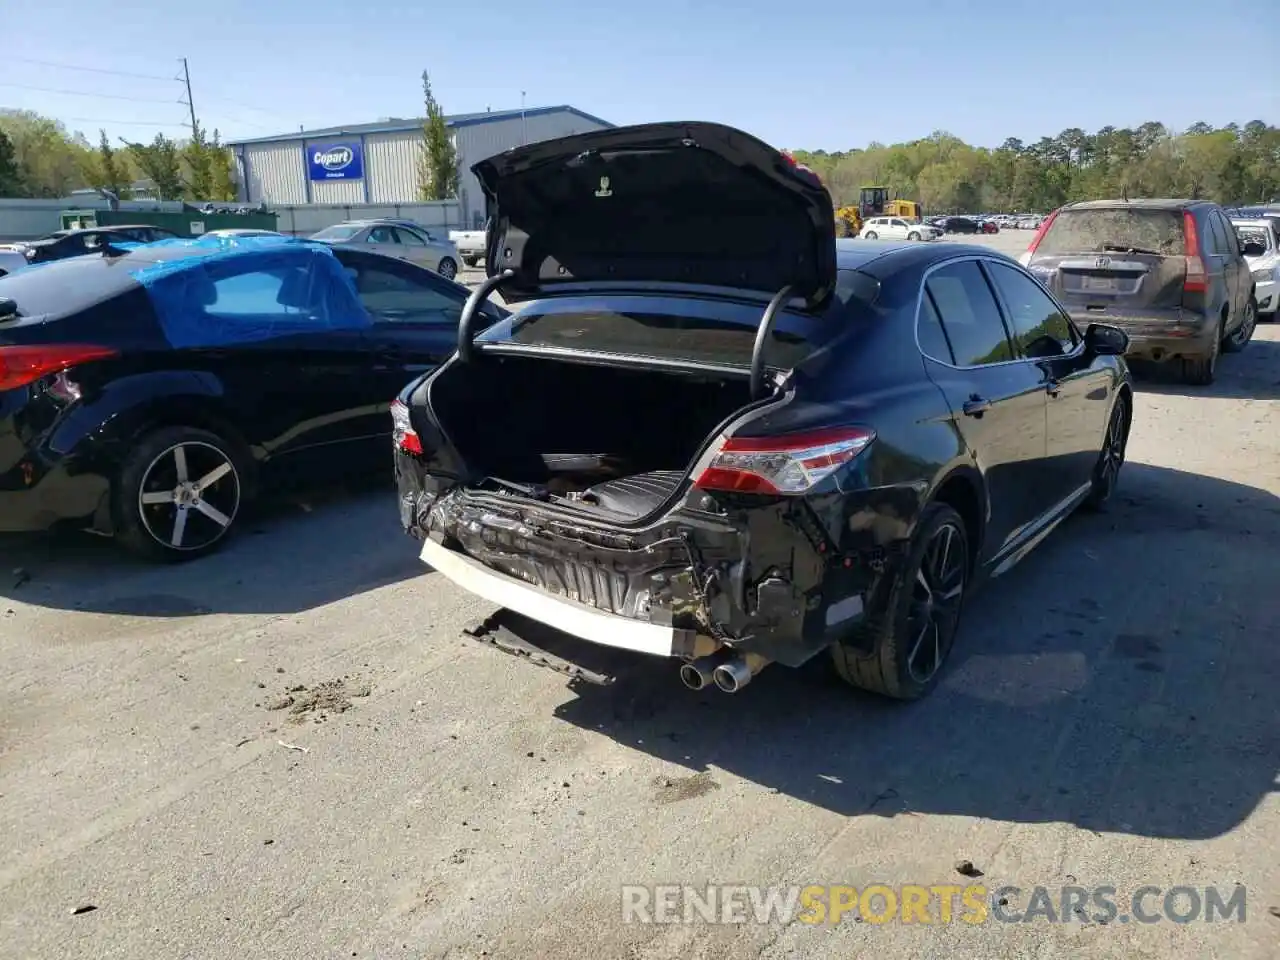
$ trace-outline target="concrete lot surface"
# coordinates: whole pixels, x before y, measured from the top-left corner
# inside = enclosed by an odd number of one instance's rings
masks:
[[[1245,354],[1224,358],[1216,386],[1190,389],[1165,378],[1140,382],[1128,463],[1109,513],[1071,518],[1019,566],[972,598],[948,675],[931,699],[904,707],[847,691],[817,661],[801,672],[771,667],[738,696],[684,690],[669,662],[615,656],[616,687],[577,689],[566,679],[460,637],[462,625],[491,611],[420,565],[386,488],[274,502],[221,554],[188,566],[144,567],[94,538],[3,540],[0,599],[0,958],[515,958],[677,960],[887,957],[1272,959],[1280,948],[1280,646],[1280,327],[1263,325]],[[1115,886],[1121,906],[1139,886],[1246,889],[1246,922],[1062,922],[766,924],[623,924],[622,884],[1017,885],[1008,910],[1025,909],[1034,886]]]

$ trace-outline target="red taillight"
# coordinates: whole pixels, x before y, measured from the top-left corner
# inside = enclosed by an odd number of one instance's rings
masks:
[[[393,441],[397,449],[413,455],[422,455],[424,451],[420,437],[413,428],[410,419],[409,408],[397,398],[391,405],[390,410],[393,422]]]
[[[1200,253],[1198,231],[1193,214],[1189,211],[1184,211],[1183,221],[1186,268],[1185,278],[1183,288],[1184,293],[1203,293],[1207,291],[1207,273],[1203,259]]]
[[[1058,210],[1054,210],[1045,218],[1037,229],[1031,240],[1026,252],[1028,256],[1034,253],[1048,231],[1059,212]]]
[[[724,437],[705,456],[695,473],[694,485],[700,489],[744,493],[783,494],[803,493],[856,457],[875,437],[874,431],[861,427],[841,427],[766,437]]]
[[[101,346],[80,344],[41,344],[18,346],[0,346],[0,391],[26,386],[49,374],[54,373],[85,363],[117,356],[117,350]]]

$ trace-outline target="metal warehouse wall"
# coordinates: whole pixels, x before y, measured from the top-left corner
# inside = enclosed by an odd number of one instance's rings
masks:
[[[246,144],[236,149],[244,158],[243,176],[247,189],[240,198],[257,203],[264,200],[270,205],[336,204],[341,205],[414,203],[417,199],[417,167],[422,148],[419,129],[398,132],[366,134],[364,138],[364,180],[336,180],[311,183],[309,195],[304,149],[344,139],[337,135],[320,140],[287,140]],[[513,118],[460,125],[451,129],[459,155],[459,200],[465,225],[482,226],[485,213],[484,197],[469,167],[479,161],[526,142],[534,142],[602,128],[599,124],[572,113],[564,111]],[[353,216],[370,215],[354,211]]]
[[[278,230],[285,233],[306,237],[326,227],[352,219],[386,217],[412,220],[427,228],[458,229],[462,222],[459,206],[455,200],[433,202],[335,205],[323,204],[273,205],[272,210],[278,214]]]
[[[531,143],[604,128],[600,125],[568,111],[526,117],[522,124],[520,118],[463,125],[456,129],[460,174],[458,195],[464,218],[471,227],[482,227],[485,216],[485,201],[479,184],[469,168],[479,161],[527,142]]]

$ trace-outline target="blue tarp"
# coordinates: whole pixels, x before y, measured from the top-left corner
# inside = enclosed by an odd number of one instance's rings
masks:
[[[175,239],[142,245],[141,249],[174,251],[164,259],[132,270],[131,275],[147,290],[167,338],[175,348],[228,346],[311,332],[368,329],[372,320],[360,301],[352,281],[328,246],[279,237],[209,237],[191,240]]]

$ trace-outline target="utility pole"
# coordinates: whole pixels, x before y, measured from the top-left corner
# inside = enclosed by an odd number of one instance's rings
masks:
[[[198,126],[191,90],[191,85],[187,57],[182,59],[187,100],[187,105],[189,106],[192,132],[192,136],[193,142],[199,139]]]
[[[523,89],[521,92],[521,123],[522,145],[527,144],[526,120],[525,111],[525,101],[526,93]]]

